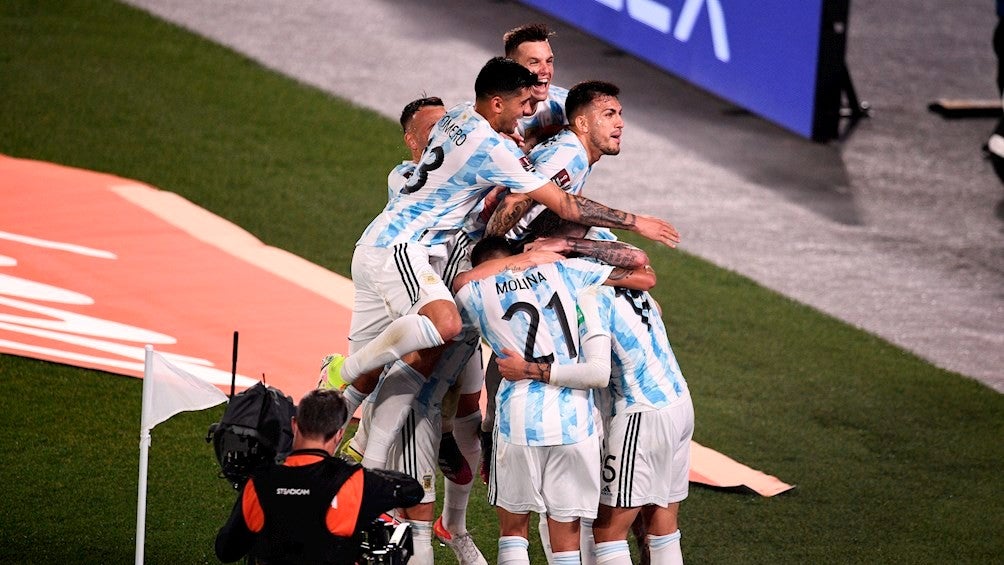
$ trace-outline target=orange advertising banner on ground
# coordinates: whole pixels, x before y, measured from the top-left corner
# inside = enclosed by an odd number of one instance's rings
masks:
[[[262,378],[297,399],[315,385],[322,356],[345,348],[350,312],[352,285],[346,279],[284,251],[267,246],[242,229],[171,193],[124,178],[0,155],[0,352],[142,377],[145,344],[150,344],[180,367],[230,391],[233,331],[239,331],[238,391]]]
[[[116,176],[0,155],[0,352],[142,378],[146,343],[179,367],[230,392],[233,331],[239,331],[238,392],[263,378],[296,400],[316,384],[321,357],[333,351],[345,351],[354,291],[350,280],[282,250],[267,246],[244,230],[170,192]],[[690,480],[716,487],[745,487],[770,497],[794,487],[694,442]]]

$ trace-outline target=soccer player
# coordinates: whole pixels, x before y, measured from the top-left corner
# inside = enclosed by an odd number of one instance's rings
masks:
[[[531,151],[530,158],[538,172],[548,176],[557,186],[571,194],[580,194],[592,168],[603,156],[619,154],[623,128],[622,107],[618,100],[619,88],[611,83],[599,81],[588,81],[577,84],[568,92],[567,106],[570,122],[568,127]],[[510,239],[521,240],[528,236],[530,224],[547,208],[537,205],[529,198],[521,194],[508,194],[496,209],[488,224],[486,234],[490,236],[507,235]],[[489,363],[485,375],[489,405],[481,430],[491,431],[494,395],[499,379],[494,358]],[[482,478],[486,475],[484,464],[490,456],[490,436],[484,434],[482,445]],[[596,244],[582,241],[576,251],[581,254],[595,256]],[[642,258],[643,263],[622,263],[609,256],[602,258],[624,267],[635,267],[647,263],[647,257]],[[630,261],[638,261],[637,256],[625,256]],[[589,251],[585,246],[594,246]]]
[[[515,28],[505,33],[503,37],[505,55],[524,66],[536,74],[540,84],[531,88],[533,112],[520,120],[516,131],[518,139],[522,139],[521,147],[527,152],[538,143],[561,130],[569,122],[566,118],[565,107],[568,90],[552,84],[554,72],[554,57],[549,39],[553,34],[544,23],[532,23]]]
[[[399,121],[403,131],[403,139],[410,152],[411,159],[404,161],[393,169],[388,176],[388,201],[392,199],[399,194],[416,169],[422,154],[428,143],[431,130],[446,112],[443,101],[437,97],[423,97],[410,102],[404,107]]]
[[[606,385],[610,368],[609,335],[599,320],[594,287],[611,282],[648,289],[655,282],[651,270],[628,271],[577,258],[547,263],[560,255],[538,251],[512,256],[505,238],[486,238],[477,244],[472,254],[473,270],[459,274],[454,284],[464,317],[478,325],[482,335],[496,353],[518,359],[522,370],[507,376],[499,388],[494,431],[495,443],[489,486],[489,502],[495,506],[500,520],[499,563],[527,563],[529,511],[546,515],[555,563],[579,563],[579,518],[593,518],[599,498],[599,448],[590,388]]]
[[[498,184],[518,193],[529,192],[532,199],[556,211],[562,218],[590,224],[629,230],[672,247],[680,240],[673,226],[658,218],[614,210],[583,197],[570,195],[536,172],[511,140],[498,133],[512,130],[530,103],[529,87],[537,83],[536,75],[512,60],[499,57],[488,61],[475,80],[476,101],[455,106],[435,126],[418,168],[403,189],[371,223],[357,243],[351,270],[356,289],[350,332],[350,356],[334,358],[326,367],[328,382],[337,387],[361,377],[376,379],[383,367],[409,353],[441,346],[460,334],[461,322],[454,298],[431,263],[446,255],[445,245],[461,228],[466,215]],[[368,453],[376,444],[385,452],[393,440],[393,432],[374,427],[368,440]],[[418,390],[404,377],[401,385],[412,388],[403,392],[413,394]],[[391,365],[385,379],[401,373]]]
[[[694,427],[694,412],[689,390],[672,349],[656,302],[647,291],[617,288],[615,295],[600,295],[600,316],[609,326],[613,346],[611,376],[608,389],[612,401],[604,418],[602,486],[598,516],[592,526],[596,564],[631,564],[627,541],[628,531],[640,515],[648,533],[639,543],[647,545],[653,564],[683,565],[678,518],[679,503],[687,496],[691,440]],[[521,363],[512,359],[499,359],[499,369],[503,376],[521,370]],[[539,250],[556,249],[554,240],[542,241],[535,248]],[[573,227],[570,232],[566,223],[566,232],[577,236],[586,230]]]

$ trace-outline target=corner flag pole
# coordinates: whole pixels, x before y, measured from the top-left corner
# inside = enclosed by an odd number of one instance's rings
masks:
[[[153,346],[148,344],[145,348],[144,376],[142,391],[141,426],[139,447],[140,451],[138,489],[135,565],[142,565],[144,560],[145,524],[148,460],[148,452],[151,441],[150,429],[146,425],[148,420],[147,415],[151,407],[152,395],[153,390],[150,376],[152,364]]]

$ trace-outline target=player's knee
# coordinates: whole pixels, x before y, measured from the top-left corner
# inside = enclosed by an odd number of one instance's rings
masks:
[[[448,342],[460,334],[462,330],[462,322],[459,313],[454,303],[441,300],[437,300],[429,303],[419,310],[419,314],[426,316],[432,323],[439,332],[441,337],[444,342]]]
[[[438,329],[444,342],[448,342],[452,340],[462,332],[462,323],[459,314],[452,314],[454,315],[443,316],[436,320],[435,321],[436,328]]]

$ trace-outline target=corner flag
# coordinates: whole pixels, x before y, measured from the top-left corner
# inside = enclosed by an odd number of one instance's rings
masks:
[[[150,431],[153,427],[180,412],[206,409],[228,400],[227,395],[212,385],[173,365],[162,356],[154,351],[152,345],[146,345],[144,375],[142,392],[139,475],[135,564],[143,564],[144,552],[147,473],[149,447],[151,440]]]

